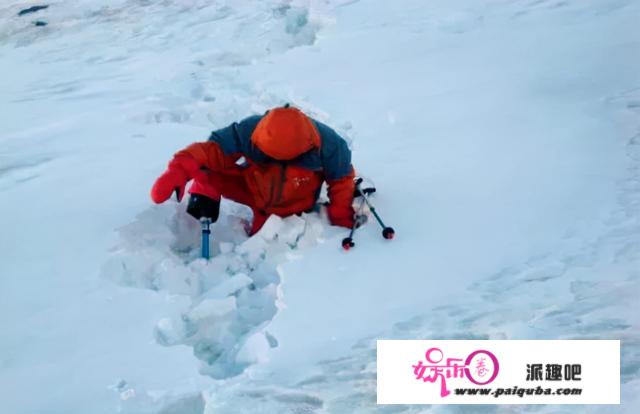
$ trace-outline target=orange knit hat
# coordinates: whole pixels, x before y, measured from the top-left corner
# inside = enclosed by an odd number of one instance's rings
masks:
[[[272,158],[284,161],[291,160],[308,151],[315,148],[320,148],[321,140],[318,132],[312,122],[306,115],[296,108],[285,106],[286,107],[277,108],[270,110],[258,123],[251,137],[252,142],[263,152]]]

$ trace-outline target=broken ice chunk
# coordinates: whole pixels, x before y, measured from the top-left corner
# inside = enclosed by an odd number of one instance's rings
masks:
[[[252,279],[243,273],[239,273],[225,280],[218,285],[214,287],[204,294],[204,297],[208,299],[220,299],[224,298],[253,283]]]
[[[213,317],[215,318],[220,317],[232,312],[236,309],[236,301],[234,296],[230,296],[223,299],[207,299],[203,301],[195,307],[189,312],[189,318],[194,321],[196,321]]]
[[[267,243],[264,238],[260,237],[257,235],[250,238],[238,246],[237,252],[242,255],[246,258],[247,264],[253,268],[257,265],[259,261],[263,259],[266,251]]]
[[[299,239],[303,235],[305,231],[305,227],[306,223],[304,219],[296,215],[287,217],[283,220],[284,224],[281,230],[278,238],[291,247],[294,247]]]
[[[283,219],[275,215],[271,215],[260,230],[256,235],[266,240],[273,240],[277,237],[279,232],[283,226]]]

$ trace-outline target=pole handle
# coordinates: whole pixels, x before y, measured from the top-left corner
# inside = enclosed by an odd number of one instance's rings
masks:
[[[200,221],[201,223],[201,228],[202,232],[201,237],[201,257],[209,261],[210,257],[210,244],[209,246],[211,230],[210,229],[211,219],[203,217]]]

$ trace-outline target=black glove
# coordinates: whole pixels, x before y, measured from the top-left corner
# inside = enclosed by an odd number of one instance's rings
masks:
[[[216,222],[219,216],[220,201],[212,199],[204,195],[191,193],[190,196],[186,212],[198,220],[204,217],[209,219],[213,222]]]

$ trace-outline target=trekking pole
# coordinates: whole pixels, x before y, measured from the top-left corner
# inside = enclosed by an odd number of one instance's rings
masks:
[[[362,219],[363,215],[361,214],[364,208],[365,203],[363,199],[358,208],[358,212],[356,213],[356,217],[353,224],[348,237],[344,238],[342,241],[342,245],[343,249],[348,251],[351,248],[355,246],[353,239],[354,234],[356,230],[362,224]]]
[[[374,216],[376,220],[382,228],[382,236],[386,239],[390,240],[394,238],[395,232],[393,228],[385,225],[381,218],[378,214],[375,208],[371,203],[369,199],[366,191],[360,189],[360,185],[363,181],[363,178],[358,178],[355,182],[357,191],[358,190],[363,198],[365,203],[367,204],[371,212]]]
[[[210,255],[209,240],[211,231],[210,228],[211,222],[212,222],[210,218],[202,217],[200,220],[202,232],[201,245],[201,253],[203,259],[210,260]]]

